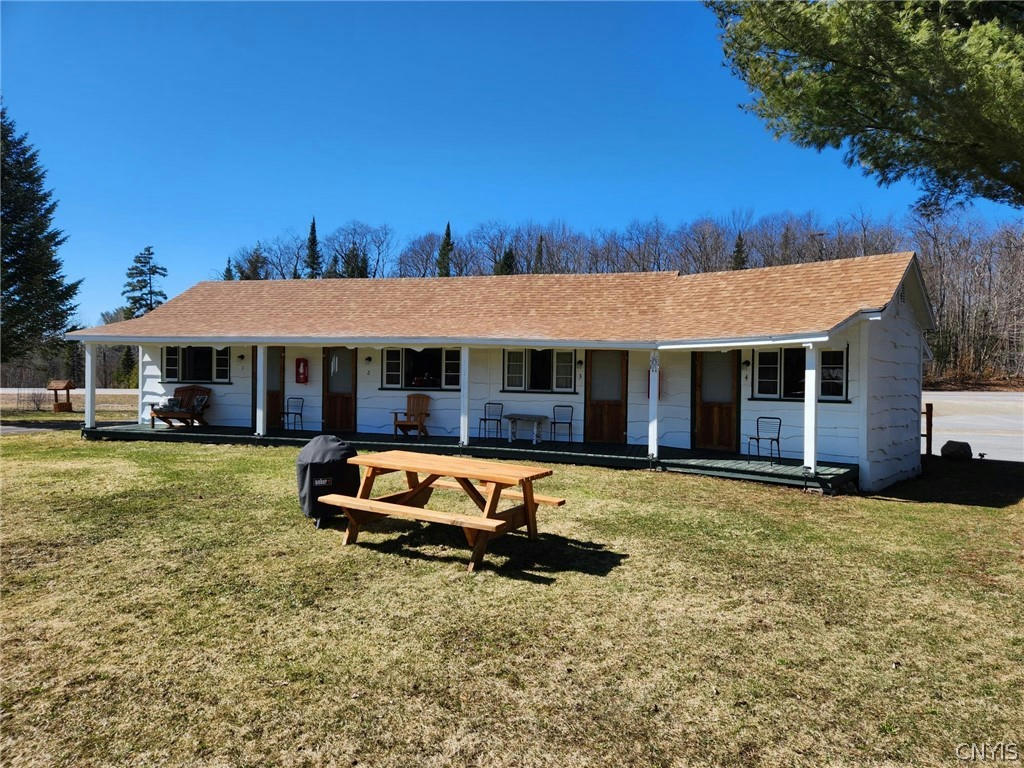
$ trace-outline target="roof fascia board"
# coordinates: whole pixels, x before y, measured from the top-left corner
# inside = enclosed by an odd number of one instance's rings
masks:
[[[132,344],[217,345],[246,344],[285,346],[421,347],[451,346],[553,348],[628,349],[655,349],[656,343],[648,341],[557,340],[512,338],[496,339],[420,337],[366,337],[362,338],[350,337],[242,337],[220,336],[157,336],[86,334],[75,332],[67,334],[70,339],[84,342],[115,345]]]
[[[829,333],[821,333],[812,335],[751,337],[702,341],[675,342],[659,344],[657,348],[665,351],[676,350],[729,349],[744,347],[771,346],[778,346],[786,344],[804,344],[823,343],[829,340]]]

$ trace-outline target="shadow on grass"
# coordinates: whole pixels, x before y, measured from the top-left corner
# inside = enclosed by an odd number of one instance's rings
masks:
[[[922,456],[923,473],[920,477],[896,484],[878,494],[877,498],[888,498],[925,503],[941,503],[999,508],[1010,507],[1024,500],[1024,463],[1018,462],[973,459],[966,461],[953,461],[936,456]]]
[[[627,558],[628,554],[611,551],[603,544],[575,539],[548,533],[540,533],[537,541],[530,541],[523,531],[501,535],[490,542],[480,569],[489,569],[510,578],[544,584],[554,583],[556,574],[571,572],[604,577]],[[355,544],[381,553],[428,561],[468,564],[470,551],[461,528],[445,525],[421,525],[416,523],[389,519],[370,523],[369,532],[399,534],[382,542],[366,542],[362,540]],[[324,529],[345,530],[346,518],[334,518],[321,524]],[[495,565],[498,559],[506,559],[501,565]]]

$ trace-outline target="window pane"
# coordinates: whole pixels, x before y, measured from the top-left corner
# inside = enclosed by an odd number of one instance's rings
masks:
[[[821,353],[821,381],[820,396],[825,397],[835,397],[840,398],[844,396],[845,382],[845,351],[828,350]]]
[[[506,369],[505,382],[506,389],[522,389],[524,386],[524,365],[525,353],[521,350],[507,350],[505,356]]]
[[[179,377],[179,347],[164,347],[164,379],[169,380],[177,380]]]
[[[553,368],[552,350],[529,350],[529,364],[528,368],[529,384],[528,388],[532,390],[551,390],[553,381]]]
[[[333,394],[351,394],[354,390],[355,373],[353,362],[353,351],[349,348],[331,348],[328,352],[328,369],[327,373],[328,393]]]
[[[404,349],[404,386],[408,388],[439,388],[441,384],[442,352],[441,348],[429,348],[419,351],[408,349]]]
[[[558,390],[572,390],[574,385],[574,353],[570,351],[559,351],[554,353],[555,359],[555,381],[554,388]]]
[[[769,396],[777,396],[779,392],[779,351],[764,351],[757,353],[757,384],[756,391],[758,395]]]
[[[622,390],[622,353],[615,351],[595,351],[591,353],[590,388],[590,395],[592,401],[620,401],[623,395]]]
[[[230,370],[231,348],[215,350],[215,379],[223,381],[230,381]]]
[[[461,350],[457,349],[446,349],[444,352],[444,386],[448,387],[459,388],[460,382]]]
[[[391,387],[401,387],[402,353],[401,349],[386,349],[384,352],[384,386]]]
[[[211,381],[213,377],[213,351],[212,347],[185,347],[182,351],[182,378],[187,381]]]
[[[805,370],[805,348],[788,348],[783,350],[783,377],[782,396],[786,398],[803,398],[804,394]]]

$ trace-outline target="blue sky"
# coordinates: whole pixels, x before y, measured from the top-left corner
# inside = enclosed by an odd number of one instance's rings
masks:
[[[827,220],[862,208],[878,217],[902,217],[919,193],[910,183],[883,189],[842,163],[837,152],[819,154],[774,140],[758,120],[737,108],[747,94],[723,65],[712,14],[699,4],[7,3],[2,4],[2,93],[10,115],[38,149],[60,203],[56,222],[70,237],[61,252],[69,278],[85,278],[80,296],[80,321],[93,325],[102,311],[119,305],[124,273],[133,255],[149,244],[170,272],[164,286],[169,296],[218,273],[237,247],[290,230],[304,232],[315,214],[322,234],[352,219],[391,224],[401,241],[451,221],[456,233],[483,221],[563,220],[583,230],[624,227],[631,219],[659,216],[670,224],[704,215],[816,210]],[[979,202],[975,213],[991,221],[1015,216],[1009,208]]]

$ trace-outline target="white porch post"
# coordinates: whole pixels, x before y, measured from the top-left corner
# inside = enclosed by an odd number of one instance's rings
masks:
[[[138,408],[137,421],[144,424],[144,413],[145,405],[143,388],[144,384],[143,348],[140,344],[136,349],[137,364],[138,372],[137,382],[138,390]]]
[[[460,350],[460,441],[461,445],[468,445],[469,441],[470,422],[469,413],[470,406],[469,387],[470,378],[469,359],[469,347],[463,346]]]
[[[268,346],[259,344],[256,348],[257,352],[256,371],[256,408],[256,435],[263,436],[267,435],[267,413],[266,409],[267,395],[267,358]]]
[[[804,468],[812,473],[816,473],[816,436],[818,379],[817,364],[817,351],[813,344],[804,344],[805,351],[804,432],[803,457]]]
[[[658,416],[660,393],[660,359],[658,350],[654,350],[650,353],[649,376],[648,433],[648,454],[656,460],[658,456],[658,443],[659,433]]]
[[[96,364],[96,344],[87,342],[84,344],[85,350],[85,358],[84,362],[85,372],[85,428],[94,428],[96,424],[95,412]]]

